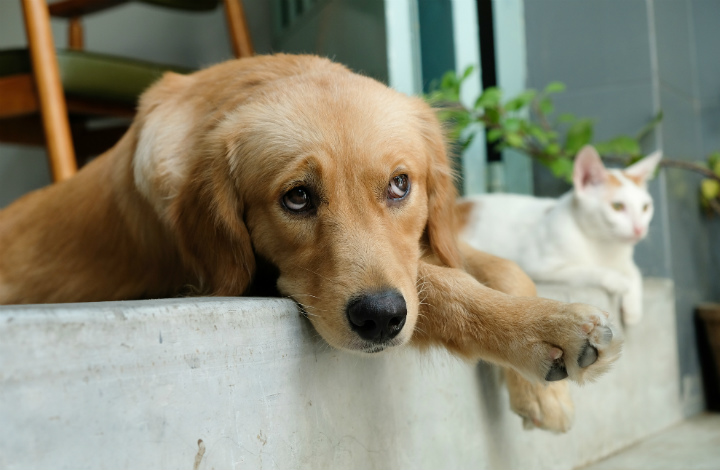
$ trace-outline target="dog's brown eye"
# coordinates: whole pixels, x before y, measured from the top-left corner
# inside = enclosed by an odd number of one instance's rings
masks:
[[[388,187],[388,199],[401,199],[405,197],[408,193],[410,188],[410,182],[408,176],[404,174],[395,176],[390,180]]]
[[[287,192],[283,197],[283,205],[289,210],[293,212],[303,212],[309,209],[311,204],[309,193],[304,187],[296,187]]]

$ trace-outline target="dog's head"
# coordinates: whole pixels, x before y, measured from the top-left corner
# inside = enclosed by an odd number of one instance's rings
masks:
[[[341,66],[316,57],[274,56],[226,63],[188,77],[169,75],[144,96],[138,120],[139,136],[134,162],[135,183],[177,238],[179,250],[207,291],[219,295],[241,295],[252,281],[257,254],[279,268],[278,291],[296,301],[325,340],[335,347],[370,353],[407,342],[415,326],[422,297],[422,279],[418,279],[418,261],[427,250],[448,266],[458,266],[459,258],[453,234],[453,205],[455,193],[441,129],[432,110],[419,99],[407,97],[373,80],[351,73]]]

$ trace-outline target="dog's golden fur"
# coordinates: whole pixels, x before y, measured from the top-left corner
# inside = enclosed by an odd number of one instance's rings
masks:
[[[227,62],[187,76],[168,74],[142,96],[136,120],[120,142],[69,180],[29,194],[0,212],[0,303],[72,302],[173,296],[190,291],[232,297],[265,287],[266,279],[257,275],[259,260],[278,269],[277,290],[299,303],[318,332],[334,347],[367,352],[379,350],[350,330],[345,311],[349,301],[360,293],[390,287],[402,293],[407,306],[407,320],[401,332],[381,348],[413,342],[422,347],[441,345],[466,358],[490,360],[516,370],[507,373],[513,406],[531,424],[561,431],[567,428],[573,411],[565,383],[541,384],[549,370],[560,361],[570,378],[579,382],[599,376],[618,355],[620,340],[611,337],[606,315],[591,307],[536,298],[534,284],[513,264],[458,244],[454,187],[441,128],[432,110],[420,100],[406,96],[318,57],[277,55]],[[311,189],[315,211],[299,215],[282,206],[283,195],[298,186]],[[411,181],[408,195],[398,202],[387,199],[388,182],[401,173]],[[592,365],[577,363],[590,344],[598,353]]]

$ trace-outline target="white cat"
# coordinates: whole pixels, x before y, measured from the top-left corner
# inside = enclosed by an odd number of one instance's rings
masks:
[[[536,281],[566,283],[572,285],[597,285],[610,293],[620,295],[624,323],[637,324],[642,316],[642,275],[633,260],[634,245],[646,235],[653,212],[653,202],[645,184],[653,174],[662,156],[659,150],[623,170],[605,168],[596,150],[586,145],[578,154],[575,160],[573,174],[574,189],[557,199],[505,194],[489,194],[460,200],[458,208],[466,222],[459,236],[473,247],[515,261]]]

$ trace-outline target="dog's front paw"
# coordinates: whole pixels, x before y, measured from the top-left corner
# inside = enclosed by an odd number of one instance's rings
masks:
[[[550,382],[568,378],[579,383],[593,380],[608,370],[610,365],[619,357],[622,343],[618,330],[610,323],[607,313],[589,305],[577,303],[565,304],[552,302],[553,308],[542,310],[535,320],[530,330],[536,338],[530,342],[530,356],[525,358],[518,369],[527,372],[532,376]],[[535,369],[528,372],[528,368]]]
[[[506,369],[506,381],[510,399],[511,409],[523,419],[523,427],[528,430],[538,428],[559,433],[568,431],[572,425],[574,414],[574,406],[569,393],[568,381],[553,382],[548,384],[530,382],[511,369]]]

